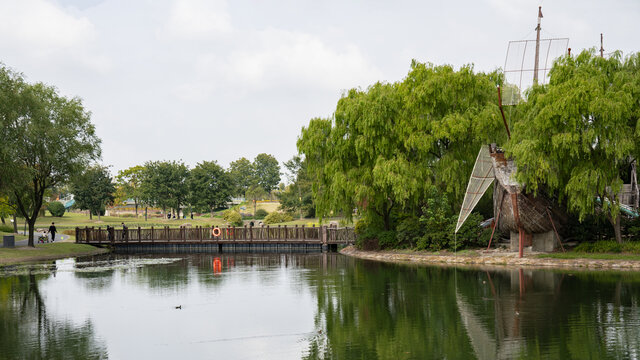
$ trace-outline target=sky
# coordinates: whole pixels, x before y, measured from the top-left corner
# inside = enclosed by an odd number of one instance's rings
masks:
[[[475,71],[491,71],[504,66],[508,41],[534,38],[538,6],[542,5],[542,38],[568,37],[572,52],[600,46],[600,33],[604,34],[604,51],[620,50],[625,54],[640,51],[640,0],[555,0],[397,1],[239,0],[0,0],[0,63],[24,74],[28,81],[55,85],[64,96],[81,98],[102,141],[102,163],[114,172],[152,160],[178,160],[192,167],[199,162],[215,160],[224,167],[241,156],[253,160],[258,153],[270,153],[283,163],[297,153],[296,142],[303,126],[316,117],[330,118],[341,95],[351,88],[365,88],[377,82],[400,82],[406,75],[412,60],[455,66],[474,64]]]

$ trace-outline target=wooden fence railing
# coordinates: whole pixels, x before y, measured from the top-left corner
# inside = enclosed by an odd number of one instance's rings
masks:
[[[168,227],[150,228],[143,228],[139,227],[126,229],[110,227],[105,228],[95,227],[76,228],[76,242],[89,244],[128,243],[202,243],[206,242],[221,243],[267,243],[271,242],[292,243],[350,244],[355,242],[356,236],[353,228],[341,228],[325,226],[316,227],[296,226],[271,226],[265,225],[257,227],[223,227],[214,229],[210,227],[190,227],[172,228]]]

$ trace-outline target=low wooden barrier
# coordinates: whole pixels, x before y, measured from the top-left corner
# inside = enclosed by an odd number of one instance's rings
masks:
[[[105,228],[95,227],[76,228],[76,243],[91,244],[120,244],[143,243],[147,244],[212,243],[222,244],[231,243],[256,243],[321,244],[325,245],[344,244],[353,244],[356,239],[354,228],[345,227],[341,228],[325,226],[316,227],[294,226],[271,226],[266,225],[257,227],[219,227],[219,232],[210,227],[190,227],[173,228],[167,227],[153,228],[143,228],[139,227],[126,229],[110,227]]]

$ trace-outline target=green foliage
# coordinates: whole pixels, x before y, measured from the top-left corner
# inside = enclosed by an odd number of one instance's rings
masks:
[[[187,180],[187,184],[189,191],[189,203],[199,211],[212,211],[216,208],[224,205],[230,200],[233,189],[233,185],[230,176],[224,170],[224,169],[215,162],[203,161],[202,163],[198,163],[195,168],[191,170]]]
[[[143,166],[137,165],[124,170],[120,170],[116,178],[116,192],[115,199],[117,203],[122,203],[129,199],[133,199],[137,214],[138,207],[143,196],[142,189],[142,182],[144,175],[145,168]]]
[[[505,148],[508,154],[514,156],[518,163],[517,179],[526,185],[529,191],[536,192],[543,187],[566,202],[568,208],[577,214],[581,220],[591,215],[605,215],[619,229],[615,221],[619,213],[619,195],[624,180],[619,175],[630,165],[630,160],[640,155],[640,129],[638,121],[640,110],[640,54],[634,54],[623,63],[619,53],[605,59],[597,56],[594,50],[584,51],[577,56],[565,56],[555,63],[550,73],[549,85],[534,87],[528,94],[527,101],[519,106],[519,116],[513,127],[513,136]]]
[[[106,167],[96,165],[86,169],[84,172],[73,178],[71,188],[76,202],[76,206],[80,209],[90,210],[90,213],[94,215],[103,215],[106,204],[114,199],[115,188],[108,170]]]
[[[254,215],[256,212],[256,203],[258,200],[262,200],[269,195],[268,194],[260,185],[254,184],[249,187],[245,194],[245,199],[252,202],[254,207]]]
[[[229,225],[234,226],[242,226],[243,224],[242,216],[236,211],[230,209],[223,212],[223,218]]]
[[[265,192],[269,193],[277,186],[280,181],[280,167],[278,162],[274,156],[262,152],[261,154],[257,155],[252,164],[254,180],[256,184],[263,188]]]
[[[253,168],[251,162],[243,157],[239,159],[230,163],[228,172],[230,176],[234,186],[233,190],[233,194],[239,196],[243,196],[249,188],[253,181],[254,176],[253,172]]]
[[[592,253],[625,253],[640,254],[640,242],[635,241],[631,241],[620,243],[614,240],[601,240],[603,241],[589,242],[584,242],[578,245],[574,250],[575,252]]]
[[[263,223],[266,224],[273,224],[286,222],[294,220],[293,219],[293,218],[290,214],[278,212],[274,211],[275,212],[270,213],[264,218]]]
[[[178,210],[186,201],[188,193],[187,180],[189,173],[187,166],[183,162],[169,161],[150,161],[145,163],[141,187],[142,196],[145,202],[159,207],[164,209],[171,208]]]
[[[95,134],[95,129],[90,120],[90,113],[85,110],[80,99],[61,96],[55,88],[41,83],[31,84],[26,83],[21,75],[0,65],[0,165],[0,190],[7,195],[19,214],[29,222],[29,245],[34,246],[33,232],[35,222],[42,207],[44,194],[57,185],[67,181],[70,175],[79,173],[91,161],[100,157],[100,141]]]
[[[420,223],[418,217],[414,216],[409,216],[399,222],[396,231],[397,243],[398,247],[405,248],[414,248],[419,238],[421,238],[424,234],[424,227]]]
[[[13,233],[14,231],[13,227],[8,225],[0,225],[0,232],[9,233]]]
[[[392,84],[376,83],[365,91],[352,89],[339,100],[333,119],[312,119],[307,127],[303,128],[297,144],[298,149],[308,162],[308,171],[314,180],[313,192],[319,217],[339,212],[350,219],[354,212],[380,222],[386,230],[393,230],[394,213],[419,213],[428,189],[434,185],[447,197],[449,209],[455,208],[461,201],[479,146],[488,142],[500,142],[505,136],[496,102],[496,74],[474,73],[470,65],[455,71],[449,66],[435,66],[413,62],[411,70],[404,81]]]
[[[424,216],[419,220],[425,227],[425,233],[417,242],[416,248],[419,250],[429,250],[433,251],[442,250],[458,250],[468,248],[486,247],[491,233],[491,228],[482,228],[478,226],[483,219],[482,216],[476,213],[471,213],[456,235],[454,232],[457,221],[457,216],[451,216],[444,219],[434,220]],[[500,232],[496,229],[495,239],[500,236]],[[429,223],[438,225],[432,228],[427,225]]]
[[[61,217],[63,216],[65,212],[65,208],[63,204],[59,201],[55,201],[48,204],[47,208],[51,215],[55,217]]]
[[[255,219],[262,219],[266,217],[269,213],[265,210],[263,209],[258,209],[255,214]]]
[[[284,164],[289,174],[289,180],[293,183],[286,187],[279,195],[282,210],[292,213],[299,213],[303,216],[308,218],[315,217],[315,205],[313,200],[312,185],[312,180],[307,169],[308,165],[306,160],[302,160],[299,156],[295,156]]]

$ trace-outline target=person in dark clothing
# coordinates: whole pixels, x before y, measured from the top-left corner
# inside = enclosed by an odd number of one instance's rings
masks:
[[[52,242],[55,241],[55,237],[57,230],[53,221],[51,225],[49,228],[49,232],[51,235],[51,240]]]
[[[121,223],[123,231],[122,232],[122,239],[124,240],[128,238],[128,229],[126,225],[125,225],[124,222]]]

